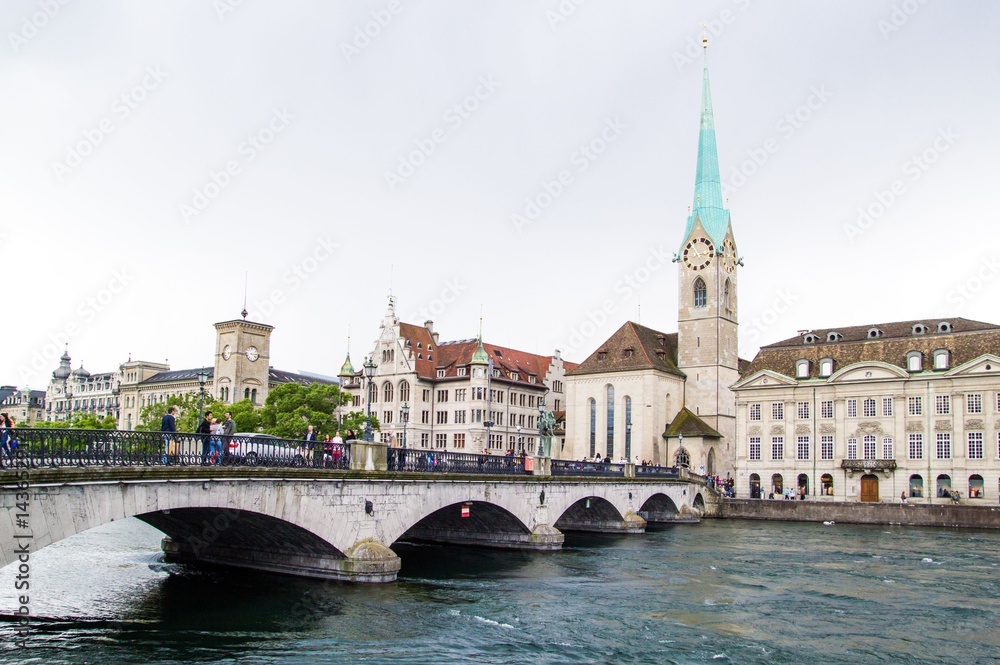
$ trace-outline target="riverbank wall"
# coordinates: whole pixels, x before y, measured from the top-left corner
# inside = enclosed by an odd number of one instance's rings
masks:
[[[817,522],[829,521],[846,523],[970,528],[1000,529],[1000,506],[941,505],[840,502],[829,502],[741,499],[723,499],[719,504],[716,518]]]

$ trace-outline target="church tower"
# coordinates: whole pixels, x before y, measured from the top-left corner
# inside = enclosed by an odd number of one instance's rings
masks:
[[[728,388],[738,380],[738,304],[737,291],[739,260],[728,209],[724,209],[708,72],[706,50],[694,199],[679,251],[675,258],[679,265],[678,367],[686,374],[684,403],[687,409],[722,434],[717,469],[733,469],[735,461],[735,425],[736,407],[735,394]]]

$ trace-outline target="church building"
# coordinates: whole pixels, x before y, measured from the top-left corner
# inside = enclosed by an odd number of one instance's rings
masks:
[[[724,207],[707,64],[704,73],[694,198],[675,259],[679,272],[678,333],[665,333],[628,321],[577,368],[567,374],[567,444],[574,458],[611,457],[613,461],[638,459],[668,466],[686,466],[701,473],[722,474],[735,469],[736,398],[729,387],[739,380],[737,278],[741,264],[728,210]]]

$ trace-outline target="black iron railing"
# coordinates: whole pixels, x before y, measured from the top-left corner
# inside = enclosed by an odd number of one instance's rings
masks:
[[[648,478],[659,478],[678,479],[680,476],[680,470],[676,467],[669,467],[640,465],[635,467],[635,476],[638,478],[650,477]]]
[[[387,452],[387,466],[389,471],[408,472],[468,474],[518,475],[525,473],[525,466],[523,457],[431,451],[420,449],[389,448]]]
[[[625,464],[607,464],[599,462],[572,461],[570,460],[558,460],[552,459],[550,468],[552,476],[591,476],[624,477],[625,473]]]
[[[298,440],[289,440],[261,434],[237,436],[107,430],[17,428],[0,437],[0,468],[10,468],[13,454],[17,454],[20,464],[28,463],[32,468],[72,466],[168,466],[219,465],[223,466],[306,467],[345,469],[350,468],[350,445],[325,442],[308,443]]]

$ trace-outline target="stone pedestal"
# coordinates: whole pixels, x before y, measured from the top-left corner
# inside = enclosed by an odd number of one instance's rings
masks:
[[[350,462],[350,469],[360,471],[387,471],[388,467],[387,458],[387,444],[354,440],[349,442],[351,447]]]

